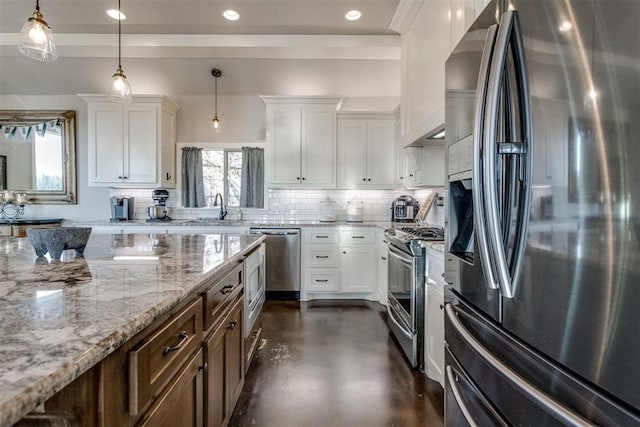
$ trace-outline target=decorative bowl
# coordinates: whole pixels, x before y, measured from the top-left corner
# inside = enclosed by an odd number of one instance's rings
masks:
[[[38,257],[42,257],[48,252],[52,259],[60,259],[63,251],[69,249],[74,249],[78,255],[82,255],[88,240],[91,233],[91,227],[59,227],[55,228],[28,228],[27,231],[28,240],[33,246]]]

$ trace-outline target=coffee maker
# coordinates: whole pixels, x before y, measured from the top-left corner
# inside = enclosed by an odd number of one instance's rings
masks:
[[[170,221],[171,219],[167,214],[167,209],[166,204],[169,194],[167,190],[160,189],[152,191],[152,199],[155,205],[147,207],[147,213],[149,217],[146,221],[149,222],[157,222]]]
[[[392,203],[391,209],[392,213],[391,220],[394,222],[413,222],[415,217],[418,212],[419,204],[417,200],[410,196],[406,195],[402,195],[395,199]]]
[[[133,220],[134,216],[134,198],[129,196],[114,196],[110,198],[111,217],[110,220],[112,222],[118,222],[122,221]]]

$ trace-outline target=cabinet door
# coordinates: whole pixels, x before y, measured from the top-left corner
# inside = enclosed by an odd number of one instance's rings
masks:
[[[301,160],[301,107],[296,105],[280,105],[276,106],[268,106],[267,141],[270,146],[270,152],[271,183],[278,184],[296,184],[301,182],[301,172],[300,168]]]
[[[444,386],[443,378],[444,366],[444,312],[440,307],[444,302],[443,291],[436,286],[428,285],[427,288],[426,314],[426,335],[425,339],[426,353],[427,376],[437,381]]]
[[[374,292],[375,284],[375,271],[372,267],[374,264],[374,245],[362,246],[346,246],[342,248],[342,292],[348,292],[369,293]]]
[[[88,145],[89,167],[89,184],[98,183],[122,183],[124,151],[123,147],[124,141],[123,109],[122,105],[111,103],[90,103],[88,107]]]
[[[168,388],[155,402],[139,423],[140,426],[151,427],[203,427],[202,364],[202,350],[200,350],[191,360],[185,368]]]
[[[385,243],[384,245],[378,245],[377,272],[377,276],[378,290],[380,298],[379,299],[382,304],[386,305],[388,300],[388,247]]]
[[[205,409],[205,420],[207,427],[215,427],[222,426],[227,424],[231,415],[228,403],[226,389],[226,366],[225,362],[226,346],[226,342],[225,338],[227,329],[227,325],[224,321],[204,343],[205,357],[208,367],[204,387],[205,392],[204,396],[206,404]]]
[[[229,405],[229,414],[231,414],[242,390],[244,383],[244,301],[241,297],[236,303],[228,316],[228,320],[226,325],[225,344],[225,375],[227,386],[227,393]]]
[[[150,104],[131,104],[124,107],[125,151],[125,183],[153,183],[157,182],[157,167],[158,157],[157,153],[158,133],[158,106]]]
[[[367,161],[367,120],[340,120],[338,123],[338,160],[339,164],[338,169],[338,187],[344,189],[357,188],[366,183],[367,173],[366,161]]]
[[[422,162],[420,176],[421,174],[421,179],[420,183],[423,185],[436,186],[444,186],[445,182],[445,163],[444,146],[426,146],[422,148]]]
[[[388,188],[393,188],[395,181],[395,153],[396,149],[395,140],[395,123],[391,120],[369,120],[367,123],[367,148],[366,152],[367,172],[367,184],[372,186]]]
[[[301,162],[302,184],[309,186],[319,186],[325,188],[335,187],[336,180],[336,115],[334,106],[319,105],[315,106],[302,106],[302,151]]]
[[[556,186],[568,186],[567,162],[568,150],[568,120],[565,105],[537,100],[533,104],[534,117],[544,117],[544,120],[535,120],[533,130],[535,139],[534,154],[533,184]]]
[[[405,183],[407,186],[420,184],[422,179],[421,175],[422,157],[422,147],[407,147],[403,150],[405,162]]]

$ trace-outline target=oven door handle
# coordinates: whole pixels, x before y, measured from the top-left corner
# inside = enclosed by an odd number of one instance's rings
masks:
[[[407,328],[403,325],[401,321],[397,320],[393,313],[393,308],[390,307],[387,311],[388,311],[388,314],[389,318],[397,327],[406,338],[410,340],[413,340],[413,336],[411,332],[407,331]]]
[[[413,260],[409,261],[406,257],[410,256],[401,251],[397,249],[393,246],[389,245],[388,247],[390,255],[391,255],[395,258],[396,258],[402,263],[409,267],[413,268]]]
[[[562,405],[557,401],[530,383],[488,350],[477,340],[458,318],[453,305],[449,303],[445,307],[446,318],[450,323],[458,336],[482,359],[506,380],[522,393],[533,401],[538,403],[549,412],[552,416],[561,421],[571,425],[590,426],[594,424]]]

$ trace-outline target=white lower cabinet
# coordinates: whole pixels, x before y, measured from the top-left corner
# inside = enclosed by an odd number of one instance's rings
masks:
[[[302,228],[302,281],[301,300],[307,300],[327,298],[358,298],[376,300],[378,295],[376,278],[377,274],[375,228],[362,227]]]
[[[444,272],[444,258],[443,254],[428,247],[427,252],[427,264],[425,318],[425,370],[428,377],[439,382],[444,388],[444,314],[443,310],[444,298],[444,282],[442,276]]]

